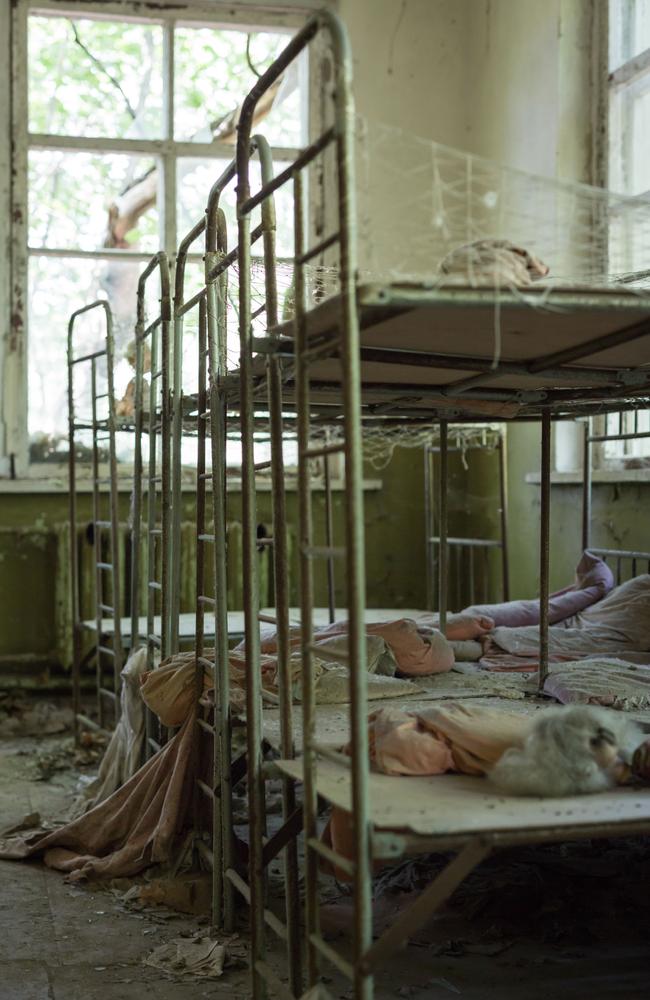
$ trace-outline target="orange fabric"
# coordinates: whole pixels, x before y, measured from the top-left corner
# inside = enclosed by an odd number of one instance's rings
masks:
[[[428,675],[450,670],[454,663],[453,649],[442,635],[433,634],[430,641],[426,641],[419,632],[416,622],[410,619],[399,619],[389,622],[365,624],[364,632],[381,636],[390,648],[396,660],[400,673],[411,676]],[[319,630],[316,635],[317,640],[336,635],[347,634],[349,626],[347,622],[336,622]]]
[[[436,775],[452,771],[473,775],[484,775],[509,747],[523,745],[532,717],[512,714],[482,706],[451,702],[417,713],[410,713],[391,708],[383,708],[371,714],[368,720],[370,759],[376,770],[393,775]],[[335,806],[323,834],[323,841],[344,857],[353,857],[353,831],[350,813]],[[348,880],[349,876],[339,868],[324,866],[340,880]],[[383,864],[377,862],[375,871]]]

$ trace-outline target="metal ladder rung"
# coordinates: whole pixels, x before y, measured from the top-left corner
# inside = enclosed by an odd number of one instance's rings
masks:
[[[310,838],[307,842],[307,846],[337,867],[344,871],[350,876],[354,876],[355,868],[355,864],[350,859],[345,857],[326,845],[316,838]]]
[[[162,586],[159,582],[155,581],[148,581],[147,585],[149,589],[158,591],[162,591]]]
[[[99,602],[99,609],[105,612],[110,615],[115,614],[115,610],[112,606]]]
[[[150,535],[153,536],[162,536],[162,529],[160,528],[151,528],[149,529],[148,530]]]
[[[271,535],[256,539],[256,544],[260,546],[272,546],[274,543],[274,539]]]
[[[85,355],[71,359],[70,364],[74,365],[103,356],[107,352],[103,349],[98,351]]]
[[[302,549],[303,554],[309,558],[343,558],[346,554],[345,548],[332,546],[303,546]]]
[[[148,740],[149,745],[154,749],[154,752],[159,752],[161,748],[161,744],[149,735]]]
[[[267,461],[255,463],[253,467],[255,471],[260,471],[271,467],[273,461],[269,460]]]
[[[97,568],[108,571],[113,571],[113,564],[101,561],[96,563]]]
[[[110,700],[115,702],[117,699],[117,694],[113,691],[102,687],[98,688],[98,693],[102,696]]]
[[[211,415],[211,411],[210,410],[206,410],[206,411],[199,413],[198,416],[199,419],[205,420],[209,419]]]
[[[205,720],[201,718],[197,718],[197,723],[201,729],[212,736],[214,736],[214,730],[212,726]]]
[[[302,459],[307,459],[326,456],[332,454],[341,453],[345,451],[345,444],[341,442],[341,443],[306,449],[299,454]]]
[[[213,662],[202,656],[197,656],[196,659],[197,664],[209,669],[209,670],[213,670],[215,665]]]
[[[214,534],[206,533],[202,533],[197,536],[199,541],[208,542],[216,542],[216,537]]]
[[[216,600],[210,597],[204,595],[200,595],[197,599],[197,603],[211,607],[216,607]]]
[[[327,249],[340,239],[340,232],[337,231],[324,239],[302,254],[295,258],[296,265],[300,265],[306,263]]]
[[[205,472],[201,473],[198,475],[198,479],[203,481],[212,478],[212,473],[211,471],[209,472]]]
[[[112,521],[108,520],[97,520],[93,523],[98,527],[103,528],[112,528]]]
[[[160,648],[162,644],[161,639],[157,636],[151,633],[147,636],[147,640],[157,647]]]
[[[266,311],[266,302],[265,302],[256,310],[251,313],[251,320],[255,319],[264,312]]]
[[[105,646],[99,643],[96,648],[98,652],[104,653],[111,656],[115,659],[116,653],[112,648]]]

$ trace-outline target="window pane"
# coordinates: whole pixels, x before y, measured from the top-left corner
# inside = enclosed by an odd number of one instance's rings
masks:
[[[115,387],[117,398],[121,397],[133,373],[124,357],[128,345],[133,337],[137,283],[143,264],[131,262],[93,261],[32,256],[29,262],[30,305],[29,320],[29,432],[32,437],[63,436],[67,435],[67,367],[66,363],[67,325],[72,311],[98,298],[107,298],[113,310],[115,345]],[[101,348],[104,334],[103,315],[98,311],[79,320],[75,341],[79,353]],[[158,286],[153,278],[149,288],[150,317],[155,315]],[[88,365],[81,364],[77,378],[80,390],[88,390]]]
[[[650,47],[650,5],[647,0],[610,0],[609,9],[609,67],[611,72],[627,61],[638,55]]]
[[[237,109],[257,78],[249,64],[246,52],[247,36],[245,32],[186,27],[178,27],[175,36],[175,138],[183,140],[211,141],[212,137],[235,143],[235,127],[228,117]],[[275,145],[292,146],[301,145],[303,134],[297,72],[294,67],[285,76],[277,92],[273,107],[267,110],[266,118],[258,123],[259,130]],[[251,63],[259,73],[263,72],[287,44],[290,35],[261,32],[251,36],[249,55]]]
[[[162,29],[159,25],[39,16],[29,17],[28,45],[29,49],[29,128],[31,132],[85,136],[145,138],[163,138],[162,61]]]
[[[29,154],[29,245],[38,247],[91,250],[104,247],[138,249],[153,252],[159,248],[157,203],[157,161],[119,154],[106,155],[48,150],[31,150]]]

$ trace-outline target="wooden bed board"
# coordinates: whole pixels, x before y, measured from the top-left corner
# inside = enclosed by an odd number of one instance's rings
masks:
[[[461,837],[498,831],[508,834],[530,833],[533,841],[535,832],[554,830],[560,840],[562,832],[594,827],[611,828],[612,836],[622,824],[638,825],[639,832],[650,831],[650,788],[620,788],[604,793],[555,799],[504,796],[492,789],[486,778],[449,774],[425,777],[397,777],[371,772],[369,779],[370,819],[378,830],[398,830],[433,838]],[[351,778],[349,768],[329,761],[318,760],[316,786],[319,794],[332,804],[347,811],[351,810]],[[298,760],[283,760],[276,762],[281,772],[302,781],[302,762]]]

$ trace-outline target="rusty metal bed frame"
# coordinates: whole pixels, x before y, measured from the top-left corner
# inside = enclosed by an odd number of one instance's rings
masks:
[[[108,729],[118,721],[120,710],[119,697],[123,656],[120,626],[121,604],[119,526],[117,479],[115,399],[113,377],[114,355],[112,315],[109,304],[100,299],[73,312],[68,323],[67,352],[69,456],[68,461],[69,485],[70,583],[73,641],[72,684],[76,739],[81,724],[92,729]],[[81,712],[81,696],[84,625],[82,621],[79,570],[78,531],[90,528],[92,534],[94,573],[93,599],[95,626],[95,688],[98,723]],[[91,434],[91,522],[78,520],[77,442],[79,431]],[[102,313],[105,325],[103,344],[97,350],[81,355],[75,354],[75,335],[80,317],[97,310]],[[80,365],[89,367],[90,387],[90,414],[81,420],[75,398],[75,373]],[[108,475],[100,475],[100,455],[102,443],[108,443]],[[112,643],[108,645],[102,631],[102,620],[106,615],[112,619]],[[106,392],[97,392],[102,364],[105,368]],[[104,665],[107,658],[111,663],[111,684],[107,687],[104,676]],[[102,402],[105,416],[99,415]]]
[[[447,614],[448,590],[443,591],[438,601],[436,591],[436,565],[438,560],[445,560],[444,577],[450,575],[452,556],[456,557],[454,562],[457,602],[457,609],[472,604],[489,602],[488,560],[490,551],[496,551],[500,555],[501,578],[501,601],[509,601],[509,578],[507,481],[505,433],[500,430],[490,430],[491,440],[449,443],[449,435],[455,430],[444,422],[440,426],[438,442],[424,446],[424,457],[427,606],[428,610],[439,610],[443,617]],[[498,500],[498,522],[499,534],[497,538],[448,537],[448,491],[444,487],[448,479],[448,457],[450,453],[465,454],[474,451],[489,451],[496,453],[499,489]],[[461,597],[460,578],[461,570],[467,568],[469,599]],[[477,591],[476,558],[482,553],[481,566],[483,575],[481,594]],[[436,485],[434,465],[435,455],[439,456],[439,477]],[[436,536],[436,503],[438,531]]]
[[[556,291],[549,297],[564,311],[545,315],[505,293],[498,298],[506,331],[502,361],[495,367],[487,356],[453,354],[454,337],[436,336],[436,352],[429,349],[433,334],[444,331],[444,318],[453,312],[462,324],[480,323],[495,308],[493,291],[359,284],[357,278],[351,59],[345,32],[335,16],[324,12],[310,21],[257,83],[242,106],[237,145],[240,371],[223,380],[239,394],[243,451],[244,555],[246,582],[247,713],[250,850],[248,886],[239,886],[251,905],[251,966],[254,997],[263,997],[268,987],[281,997],[297,996],[314,987],[325,993],[318,968],[324,958],[351,980],[357,1000],[372,997],[374,971],[423,924],[475,866],[497,847],[521,843],[650,832],[650,795],[622,789],[608,801],[572,800],[570,809],[548,809],[542,816],[514,808],[480,784],[452,775],[435,778],[436,795],[448,803],[444,818],[431,809],[421,824],[393,815],[388,823],[382,813],[382,788],[390,795],[396,779],[369,773],[364,620],[364,553],[362,483],[362,422],[391,400],[403,418],[438,417],[444,437],[450,420],[473,420],[501,405],[503,418],[540,419],[542,466],[540,534],[540,691],[548,672],[549,524],[552,420],[567,413],[587,413],[611,402],[650,396],[650,379],[637,371],[639,342],[650,335],[650,299],[611,293]],[[275,772],[303,782],[303,814],[294,821],[290,815],[272,839],[290,845],[302,828],[304,844],[306,980],[296,984],[294,972],[301,955],[289,938],[286,985],[266,961],[265,934],[269,927],[287,941],[287,927],[265,908],[264,776],[260,719],[262,700],[255,549],[255,472],[253,414],[261,378],[255,354],[284,360],[284,402],[296,410],[299,441],[299,491],[303,756],[277,761]],[[252,122],[257,101],[297,55],[323,33],[333,53],[333,121],[287,169],[252,194],[249,179]],[[317,742],[315,689],[313,677],[313,563],[334,558],[345,561],[351,676],[349,757]],[[250,295],[251,213],[285,183],[293,184],[295,210],[294,321],[269,328],[266,339],[252,336]],[[395,858],[422,850],[457,850],[456,858],[376,942],[372,934],[371,876],[373,858]],[[309,462],[326,452],[343,451],[346,471],[344,545],[314,545]],[[346,871],[353,880],[353,934],[349,955],[344,956],[325,941],[319,929],[318,864],[322,858]],[[335,149],[338,225],[334,232],[308,245],[304,172],[330,144]],[[319,841],[316,821],[318,795],[350,812],[353,837],[352,860],[339,855]],[[312,308],[306,305],[306,265],[336,245],[340,254],[340,293]],[[508,354],[507,323],[519,324],[527,313],[554,334],[544,357]],[[343,443],[314,447],[312,412],[343,429]],[[480,822],[471,821],[471,805],[479,794],[490,800]],[[365,363],[384,365],[385,378],[362,377]],[[440,594],[446,593],[446,559],[438,560]],[[418,331],[427,330],[428,347],[418,346]],[[534,351],[535,336],[522,348]],[[331,358],[341,365],[334,378]],[[441,595],[443,628],[446,602]],[[498,390],[487,384],[499,378]]]
[[[490,290],[359,284],[357,270],[351,55],[345,30],[336,16],[324,11],[310,20],[257,82],[241,107],[236,158],[211,189],[205,217],[182,240],[177,253],[167,416],[170,437],[167,573],[159,582],[150,563],[147,582],[168,584],[168,628],[163,614],[161,645],[169,654],[178,650],[178,573],[181,484],[180,445],[184,415],[181,350],[184,316],[198,308],[197,503],[196,695],[202,696],[206,671],[213,675],[214,708],[200,707],[196,728],[197,747],[212,743],[213,783],[196,782],[194,851],[212,871],[213,925],[233,930],[236,893],[245,901],[250,913],[252,985],[256,1000],[270,989],[280,997],[297,997],[320,983],[320,962],[329,961],[351,980],[357,1000],[372,998],[374,971],[446,900],[463,878],[493,850],[510,844],[650,832],[650,795],[620,790],[593,808],[583,799],[579,813],[515,815],[469,779],[451,775],[434,779],[448,810],[440,820],[432,812],[402,828],[382,810],[383,788],[390,797],[393,778],[370,774],[367,727],[362,429],[387,402],[403,421],[439,420],[444,441],[450,423],[486,419],[486,405],[502,407],[502,419],[540,420],[542,439],[540,543],[540,691],[548,670],[549,524],[552,420],[568,413],[601,412],[616,400],[650,397],[650,376],[639,372],[628,347],[650,337],[650,300],[624,293],[553,292],[549,298],[564,309],[549,316],[506,292],[500,294],[504,350],[497,368],[488,357],[455,353],[458,336],[444,337],[445,317],[458,315],[468,325],[490,316],[496,299]],[[333,55],[332,123],[287,167],[274,176],[268,143],[251,133],[257,102],[304,49],[326,40]],[[341,560],[347,585],[350,677],[350,756],[345,756],[316,739],[316,694],[313,676],[314,572],[319,563],[327,573],[330,617],[334,612],[333,566]],[[242,449],[244,614],[247,666],[245,755],[233,758],[228,642],[225,437],[229,419],[239,421]],[[286,506],[283,461],[283,419],[292,412],[298,432],[298,462],[303,744],[297,760],[292,720]],[[459,853],[390,929],[373,942],[371,884],[373,861],[436,849]],[[259,573],[255,475],[268,466],[273,478],[273,546],[279,694],[270,697],[262,688]],[[353,879],[354,923],[350,955],[343,956],[324,940],[319,928],[318,869],[320,859],[336,863]],[[335,544],[330,506],[325,545],[315,543],[312,514],[312,460],[345,455],[344,537]],[[286,183],[294,187],[294,320],[279,323],[276,278],[274,193]],[[311,243],[307,225],[305,174],[329,148],[336,156],[335,184],[338,221],[335,231]],[[318,795],[351,811],[354,844],[352,860],[321,844],[317,827]],[[556,344],[542,357],[508,355],[508,322],[520,325],[522,315],[553,326]],[[339,293],[311,308],[307,305],[307,268],[335,247],[339,249]],[[246,776],[249,810],[249,857],[247,878],[236,869],[232,808],[233,786]],[[254,336],[251,286],[252,247],[260,241],[264,252],[266,337]],[[230,373],[224,364],[228,329],[227,282],[237,265],[240,370]],[[267,907],[265,888],[268,865],[278,855],[284,858],[285,898],[283,920]],[[281,828],[266,837],[265,783],[270,776],[282,779],[283,807]],[[204,238],[204,285],[193,297],[185,298],[185,266],[191,245]],[[280,761],[266,761],[262,714],[264,702],[278,708]],[[231,250],[220,202],[226,186],[237,183],[237,240]],[[271,463],[255,461],[256,411],[267,410],[271,434]],[[271,930],[286,947],[286,970],[279,977],[267,960],[266,931]],[[438,582],[442,629],[447,606],[446,540],[442,530]],[[301,927],[297,839],[304,834],[304,936]],[[253,156],[261,161],[262,187],[252,194],[248,170]],[[205,646],[205,616],[215,617],[214,662]],[[211,832],[202,829],[200,801],[210,802]],[[471,819],[471,805],[489,795],[480,823]],[[385,378],[364,377],[364,365],[384,365]],[[572,320],[582,335],[561,346]],[[339,437],[331,442],[322,437],[326,426],[335,424]],[[147,530],[156,530],[164,511],[147,519]],[[439,486],[446,489],[446,448]],[[424,325],[429,338],[425,348],[417,338]],[[252,215],[259,208],[262,221],[253,226]],[[74,451],[71,447],[71,483],[74,479]]]

